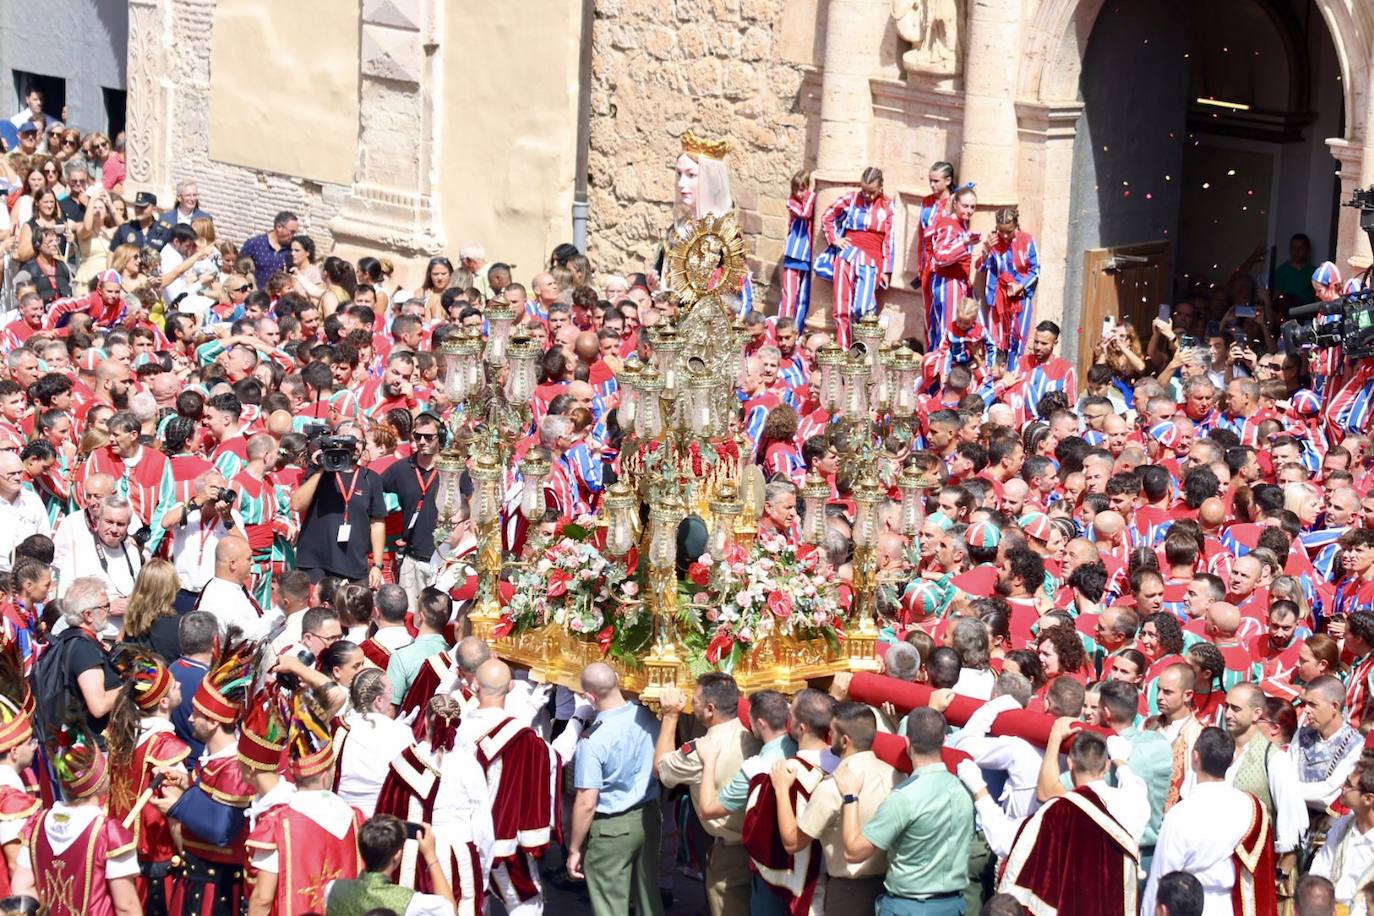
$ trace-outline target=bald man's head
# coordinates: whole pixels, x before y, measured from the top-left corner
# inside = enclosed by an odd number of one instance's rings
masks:
[[[1111,540],[1120,534],[1125,526],[1125,519],[1120,513],[1113,510],[1105,510],[1096,514],[1093,521],[1093,526],[1099,537],[1099,540],[1104,539]]]
[[[96,377],[98,381],[108,382],[127,377],[129,372],[128,366],[121,362],[111,359],[103,359],[96,366]]]
[[[596,360],[600,352],[600,342],[596,333],[589,331],[583,331],[577,335],[574,344],[574,352],[580,362],[590,364]]]
[[[1220,525],[1226,518],[1226,509],[1225,504],[1219,497],[1209,497],[1203,501],[1199,513],[1199,522],[1203,528],[1214,528]]]
[[[1242,615],[1235,605],[1224,602],[1216,602],[1209,606],[1205,613],[1209,624],[1219,635],[1228,638],[1234,637],[1241,624]]]
[[[479,693],[484,698],[492,698],[503,697],[509,692],[512,676],[509,666],[498,658],[492,658],[482,663],[477,669],[475,676]]]
[[[85,484],[85,490],[88,495],[102,497],[112,494],[115,484],[115,479],[109,473],[97,472],[86,477]]]
[[[1029,494],[1029,488],[1027,483],[1020,478],[1010,478],[1003,486],[1003,491],[1004,497],[1010,496],[1014,499],[1023,499]]]
[[[268,432],[274,437],[279,440],[287,434],[293,431],[293,415],[287,410],[276,410],[269,415],[267,421]]]
[[[475,636],[469,636],[459,641],[455,649],[458,665],[464,674],[471,676],[487,661],[492,658],[491,650],[485,641]]]
[[[596,662],[584,668],[581,677],[582,689],[599,702],[618,688],[618,676],[613,668],[604,662]]]

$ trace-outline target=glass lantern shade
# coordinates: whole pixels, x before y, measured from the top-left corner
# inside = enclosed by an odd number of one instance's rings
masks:
[[[868,397],[868,387],[870,380],[870,374],[866,365],[860,360],[853,360],[844,367],[844,413],[849,420],[863,420],[869,413]]]
[[[444,529],[445,537],[435,539],[443,541],[456,523],[463,498],[461,491],[461,479],[465,464],[461,455],[445,451],[438,456],[435,464],[438,475],[438,490],[436,500],[437,517],[439,526]]]
[[[650,534],[649,563],[655,570],[664,571],[672,569],[676,561],[676,537],[680,513],[672,504],[654,505],[650,511]]]
[[[501,511],[501,483],[503,468],[497,459],[488,453],[478,454],[471,467],[471,473],[474,483],[474,519],[480,527],[494,523],[499,519]]]
[[[864,477],[853,489],[856,511],[853,532],[853,541],[856,546],[871,548],[876,546],[878,531],[877,507],[883,496],[884,492],[879,482],[874,477]]]
[[[841,369],[846,360],[845,355],[839,347],[832,342],[828,342],[817,350],[817,363],[821,370],[821,402],[826,411],[834,415],[842,405],[843,385]]]
[[[444,358],[443,366],[444,374],[444,394],[451,403],[458,404],[466,400],[469,393],[467,374],[462,364],[465,343],[461,336],[454,336],[446,339],[440,348]]]
[[[541,353],[539,346],[533,339],[527,336],[518,336],[511,340],[507,348],[509,367],[506,385],[507,399],[514,404],[528,403],[533,393],[535,382],[536,365]]]
[[[921,509],[920,499],[922,490],[920,477],[913,468],[906,468],[901,473],[898,480],[898,487],[901,493],[900,518],[903,533],[908,536],[916,535],[920,523]]]
[[[610,554],[617,557],[624,557],[634,545],[636,537],[638,503],[634,492],[626,483],[618,482],[607,489],[604,503],[607,513],[607,549]]]
[[[713,524],[707,542],[707,552],[714,560],[722,560],[728,556],[734,543],[734,531],[743,507],[733,487],[726,486],[720,489],[716,498],[709,503],[713,518]]]
[[[693,435],[699,437],[710,437],[716,434],[715,404],[717,384],[711,375],[703,370],[689,373],[687,384],[687,406],[689,427]]]
[[[635,419],[635,434],[642,439],[656,439],[662,434],[663,428],[662,408],[660,398],[664,388],[663,380],[652,367],[646,367],[641,373],[638,386],[640,396]]]
[[[653,349],[659,375],[663,382],[665,392],[671,397],[678,389],[679,363],[684,346],[684,341],[678,337],[675,330],[670,326],[664,325],[653,338]]]
[[[467,376],[468,392],[474,392],[481,387],[484,382],[483,364],[481,356],[483,347],[483,341],[480,331],[473,330],[464,334],[462,340],[464,347],[462,364]]]
[[[802,496],[804,515],[802,532],[804,541],[811,544],[820,544],[824,531],[824,510],[825,504],[831,493],[830,485],[813,471],[807,478],[802,488]]]
[[[891,402],[892,388],[890,374],[886,369],[887,350],[883,349],[873,354],[871,358],[872,397],[873,405],[879,412],[886,412]]]
[[[853,334],[854,340],[863,345],[864,360],[872,360],[873,379],[876,383],[879,367],[877,358],[885,335],[876,314],[869,314],[861,317],[855,324]]]
[[[640,365],[635,359],[626,360],[622,369],[616,376],[619,401],[617,408],[617,418],[620,429],[626,432],[633,431],[638,402],[638,381],[640,374]]]
[[[904,345],[898,347],[889,354],[886,359],[892,408],[895,413],[902,416],[909,416],[914,413],[917,400],[917,388],[922,369],[921,357]]]
[[[517,316],[514,307],[502,304],[494,304],[486,307],[484,315],[489,328],[486,357],[488,362],[499,363],[504,361],[512,327]]]
[[[531,451],[520,461],[520,471],[523,481],[523,488],[521,496],[521,512],[526,519],[537,523],[543,518],[546,509],[545,484],[551,470],[550,460],[538,451]]]

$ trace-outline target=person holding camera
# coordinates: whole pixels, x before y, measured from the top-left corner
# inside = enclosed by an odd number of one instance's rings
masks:
[[[171,557],[181,583],[174,605],[178,613],[187,613],[194,608],[203,590],[216,573],[215,558],[217,547],[224,538],[235,535],[247,542],[242,520],[234,507],[236,492],[228,489],[226,479],[218,472],[212,470],[198,476],[193,483],[193,497],[164,511],[161,523],[164,530],[172,532]]]
[[[359,465],[359,441],[357,437],[323,435],[310,443],[310,462],[301,486],[291,495],[291,508],[302,516],[297,552],[296,565],[317,583],[327,575],[358,582],[365,581],[373,590],[382,584],[386,508],[381,480],[375,473]]]

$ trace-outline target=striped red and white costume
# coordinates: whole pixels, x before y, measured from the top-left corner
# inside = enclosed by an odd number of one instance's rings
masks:
[[[1007,353],[1007,365],[1016,365],[1025,349],[1033,323],[1035,288],[1040,272],[1037,245],[1028,233],[1017,229],[1010,241],[997,237],[990,252],[979,266],[986,271],[985,301],[987,312],[986,321],[997,349]],[[1019,286],[1024,290],[1020,298],[1012,299],[1008,292],[1011,285]]]
[[[811,225],[814,214],[816,195],[814,191],[808,190],[802,194],[790,196],[787,202],[789,214],[789,227],[784,254],[782,277],[782,287],[777,318],[793,318],[799,330],[804,324],[809,311],[812,249]]]
[[[173,504],[175,490],[170,462],[163,452],[142,446],[133,461],[128,461],[119,455],[111,445],[94,451],[77,470],[76,481],[77,501],[85,503],[85,484],[92,474],[107,473],[116,480],[115,492],[129,501],[136,517],[146,524],[157,527],[163,511]]]
[[[930,297],[927,307],[927,352],[938,347],[956,314],[959,303],[970,295],[973,270],[972,264],[973,244],[968,225],[955,214],[947,212],[936,219],[931,226],[929,240],[930,266]]]
[[[855,190],[838,198],[826,211],[822,219],[822,229],[829,246],[816,261],[816,275],[832,278],[837,344],[843,349],[849,348],[851,321],[876,311],[878,289],[885,286],[893,268],[894,257],[892,233],[895,213],[891,198],[882,195],[867,201],[861,191]],[[842,239],[850,243],[846,248],[838,248]]]

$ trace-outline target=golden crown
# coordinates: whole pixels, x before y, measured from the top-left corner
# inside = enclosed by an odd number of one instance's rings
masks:
[[[729,140],[712,141],[698,136],[689,129],[681,135],[682,152],[695,156],[702,156],[716,160],[723,160],[729,150]]]

